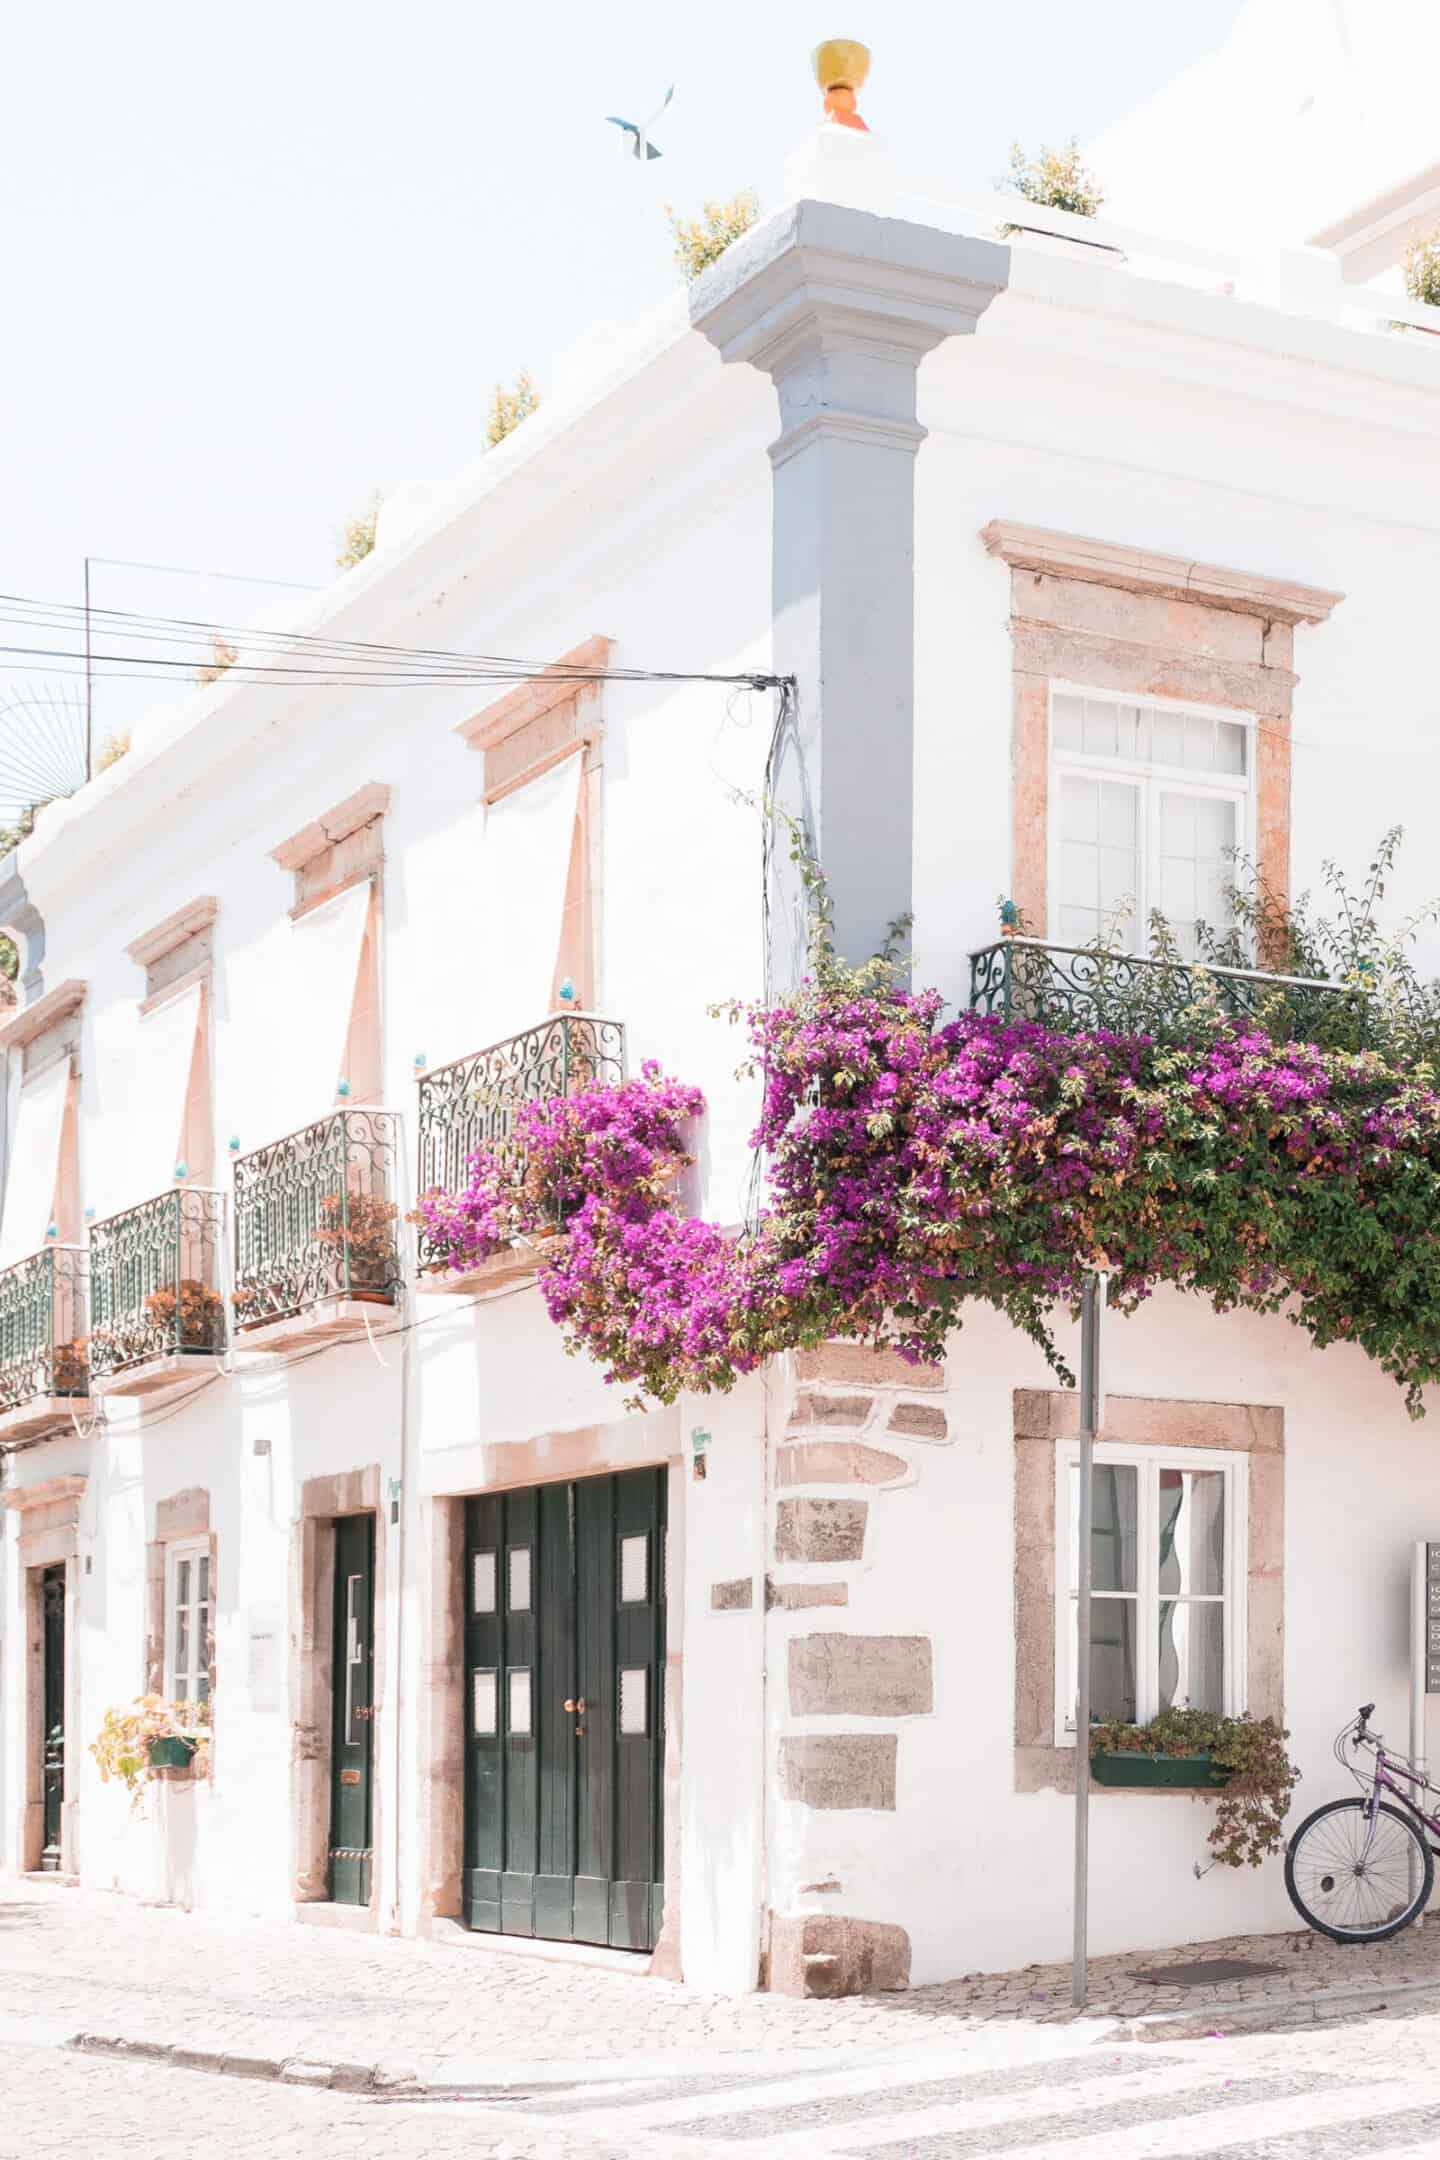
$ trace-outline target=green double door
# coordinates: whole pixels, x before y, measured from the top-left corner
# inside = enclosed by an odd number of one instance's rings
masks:
[[[467,1504],[464,1592],[466,1617],[466,1761],[464,1915],[473,1929],[646,1951],[655,1947],[663,1900],[662,1774],[665,1619],[665,1471],[648,1469],[472,1499]]]
[[[370,1903],[373,1869],[373,1747],[374,1515],[364,1514],[337,1518],[334,1524],[334,1590],[332,1648],[332,1742],[329,1895],[334,1903],[365,1906]]]

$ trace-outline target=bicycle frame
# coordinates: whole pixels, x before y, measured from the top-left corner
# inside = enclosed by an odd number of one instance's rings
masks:
[[[1375,1759],[1367,1805],[1372,1837],[1381,1792],[1391,1797],[1423,1827],[1432,1853],[1440,1854],[1440,1809],[1428,1812],[1415,1796],[1416,1788],[1427,1794],[1434,1793],[1440,1798],[1440,1790],[1430,1785],[1427,1778],[1405,1758],[1388,1754],[1382,1740],[1373,1741]],[[1345,1765],[1363,1786],[1366,1781],[1364,1774],[1350,1762]]]

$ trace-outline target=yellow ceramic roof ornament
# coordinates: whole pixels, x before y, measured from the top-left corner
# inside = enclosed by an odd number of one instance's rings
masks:
[[[871,56],[868,48],[860,42],[846,39],[831,39],[818,46],[812,57],[817,81],[824,92],[824,105],[827,118],[837,124],[862,131],[868,131],[856,108],[856,95],[868,77]]]

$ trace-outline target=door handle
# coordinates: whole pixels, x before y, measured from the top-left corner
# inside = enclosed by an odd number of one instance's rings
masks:
[[[566,1699],[563,1706],[566,1712],[584,1714],[586,1707],[586,1702],[583,1696],[576,1699]]]
[[[353,1714],[357,1721],[369,1721],[373,1719],[374,1711],[372,1707],[357,1707]]]

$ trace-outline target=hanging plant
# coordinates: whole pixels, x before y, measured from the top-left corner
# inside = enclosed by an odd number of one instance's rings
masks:
[[[1254,1866],[1282,1849],[1285,1820],[1299,1772],[1285,1751],[1288,1734],[1273,1718],[1231,1717],[1199,1710],[1169,1709],[1144,1725],[1115,1721],[1092,1726],[1090,1741],[1091,1758],[1107,1755],[1177,1761],[1207,1760],[1224,1779],[1215,1794],[1215,1821],[1207,1838],[1217,1863],[1231,1867]]]
[[[99,1733],[90,1748],[104,1783],[117,1778],[130,1794],[132,1806],[138,1808],[160,1769],[177,1766],[180,1747],[195,1774],[203,1775],[208,1767],[211,1714],[209,1703],[169,1703],[156,1693],[137,1698],[125,1708],[111,1707],[105,1712]]]

